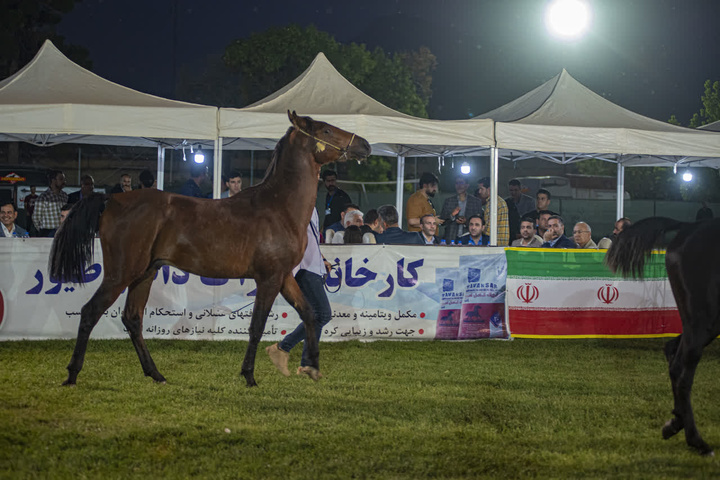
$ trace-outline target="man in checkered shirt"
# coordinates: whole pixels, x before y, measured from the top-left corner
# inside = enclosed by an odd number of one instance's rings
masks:
[[[68,202],[68,195],[62,190],[66,183],[64,173],[59,170],[52,170],[48,172],[48,177],[49,188],[37,198],[33,215],[33,221],[41,237],[53,237],[56,230],[60,224],[60,217],[61,207]]]

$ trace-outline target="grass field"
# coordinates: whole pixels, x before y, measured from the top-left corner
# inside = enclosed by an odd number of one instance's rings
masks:
[[[161,386],[144,377],[130,341],[92,341],[76,388],[61,387],[74,341],[0,342],[0,478],[48,478],[416,478],[720,478],[718,459],[701,457],[686,447],[682,433],[667,441],[661,440],[660,428],[671,415],[672,401],[661,339],[629,340],[521,340],[516,341],[321,343],[321,369],[325,377],[318,383],[299,377],[284,378],[275,371],[261,347],[256,368],[259,388],[248,389],[238,375],[246,342],[148,341],[150,350],[168,383]],[[698,370],[693,395],[696,417],[705,441],[720,449],[720,357],[717,342],[708,348]],[[290,360],[299,363],[299,347]]]

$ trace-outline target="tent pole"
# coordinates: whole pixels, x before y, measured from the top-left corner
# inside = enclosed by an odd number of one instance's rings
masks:
[[[497,216],[498,210],[498,151],[497,147],[491,147],[490,178],[490,195],[488,208],[490,208],[490,245],[497,245],[497,236],[498,220]]]
[[[213,178],[213,194],[212,198],[219,199],[221,191],[222,171],[222,137],[217,137],[214,142],[214,162],[213,169],[214,167]]]
[[[82,147],[78,146],[78,185],[82,186],[81,185],[81,148]]]
[[[398,225],[402,225],[403,217],[403,191],[405,171],[405,156],[397,156],[397,168],[396,191],[396,206],[398,213]]]
[[[616,220],[624,217],[624,182],[624,174],[625,170],[624,166],[621,162],[621,156],[618,160],[617,175],[617,185]]]
[[[158,144],[157,172],[156,177],[156,186],[158,190],[164,190],[164,181],[165,159],[165,148],[160,144]]]

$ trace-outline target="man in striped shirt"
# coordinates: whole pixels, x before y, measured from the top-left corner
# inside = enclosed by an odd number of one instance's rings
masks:
[[[65,176],[63,172],[59,170],[49,170],[48,177],[49,188],[37,198],[33,215],[33,221],[41,237],[53,237],[56,230],[60,223],[60,214],[62,206],[68,203],[68,195],[62,190],[65,185]]]

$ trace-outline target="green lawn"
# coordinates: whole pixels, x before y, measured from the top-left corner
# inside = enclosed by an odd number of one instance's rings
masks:
[[[707,478],[720,476],[720,466],[715,458],[703,458],[687,448],[682,434],[664,442],[660,430],[671,414],[672,400],[661,340],[517,340],[513,341],[321,343],[321,369],[325,377],[318,383],[299,377],[284,378],[274,370],[261,345],[255,372],[259,388],[248,389],[239,374],[246,342],[148,341],[149,348],[168,383],[160,386],[144,376],[130,341],[92,341],[76,388],[61,387],[74,341],[0,342],[0,478],[213,478]],[[720,450],[720,365],[717,345],[708,347],[698,370],[693,397],[697,422],[706,441]],[[299,363],[300,347],[292,355],[293,364]]]

